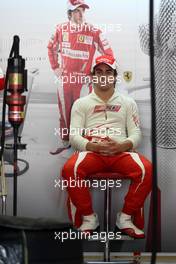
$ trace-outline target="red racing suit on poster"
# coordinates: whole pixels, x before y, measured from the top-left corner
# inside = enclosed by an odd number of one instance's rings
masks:
[[[115,91],[112,97],[106,103],[98,97],[94,91],[89,95],[79,99],[75,102],[72,108],[70,131],[70,141],[72,146],[76,151],[68,160],[64,166],[62,172],[62,176],[68,183],[68,192],[69,196],[68,207],[69,216],[76,227],[80,227],[82,220],[82,216],[92,215],[93,209],[89,188],[85,186],[84,181],[89,175],[93,175],[100,172],[106,172],[119,173],[123,179],[131,179],[129,190],[125,198],[125,202],[123,207],[122,212],[133,216],[135,225],[142,230],[144,226],[143,204],[148,194],[150,193],[152,185],[152,167],[150,161],[142,155],[134,151],[128,152],[123,152],[110,156],[105,156],[95,152],[87,151],[86,146],[90,140],[95,142],[96,140],[105,141],[109,138],[119,143],[128,140],[132,142],[133,148],[137,147],[141,140],[141,132],[139,122],[138,108],[134,100]],[[71,186],[71,182],[75,183],[74,188]]]
[[[54,36],[50,40],[48,46],[48,54],[50,63],[53,70],[61,68],[62,74],[58,90],[58,102],[60,114],[60,130],[67,128],[68,134],[61,138],[68,141],[69,135],[70,115],[73,102],[80,97],[86,95],[91,91],[90,78],[88,80],[82,77],[90,76],[91,68],[94,57],[96,51],[100,52],[101,54],[105,54],[113,56],[113,52],[107,40],[104,35],[100,30],[93,26],[87,23],[81,24],[83,25],[76,26],[70,22],[69,22],[58,25]]]
[[[4,81],[5,81],[3,72],[0,67],[0,91],[4,89]]]

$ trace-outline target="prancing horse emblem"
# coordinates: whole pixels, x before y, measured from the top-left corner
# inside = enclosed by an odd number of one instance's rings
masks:
[[[125,71],[123,74],[124,79],[126,82],[130,82],[132,79],[132,72],[130,71]]]

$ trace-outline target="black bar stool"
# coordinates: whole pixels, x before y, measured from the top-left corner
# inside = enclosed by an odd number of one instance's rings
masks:
[[[108,182],[110,180],[114,180],[121,179],[123,178],[121,174],[117,173],[107,172],[101,172],[93,175],[89,175],[88,178],[88,179],[95,180],[106,180],[106,188],[104,191],[104,231],[108,234],[110,230],[111,218],[111,187],[109,187]],[[110,259],[110,242],[109,237],[107,234],[104,249],[104,261],[102,262],[85,262],[88,264],[96,264],[107,263],[112,264],[110,263],[116,264],[114,263],[123,264],[133,264],[136,262],[127,260],[128,261],[122,260],[124,261],[118,261],[112,262]],[[133,238],[131,238],[128,236],[122,236],[124,237],[120,240],[133,240]]]

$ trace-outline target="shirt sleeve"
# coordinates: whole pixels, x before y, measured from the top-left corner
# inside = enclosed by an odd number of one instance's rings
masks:
[[[58,57],[59,48],[60,48],[59,42],[59,38],[60,32],[59,26],[57,26],[57,28],[55,34],[52,35],[50,39],[47,47],[48,49],[48,55],[50,63],[52,69],[55,70],[57,68],[59,68]]]
[[[81,151],[86,151],[86,146],[89,141],[89,140],[83,137],[83,133],[85,126],[85,112],[83,108],[83,106],[80,99],[78,99],[73,105],[71,113],[70,132],[70,143],[72,147],[76,150]]]
[[[138,108],[136,102],[132,99],[131,98],[130,102],[127,107],[127,136],[128,134],[127,140],[130,140],[132,143],[134,148],[136,148],[139,144],[141,140],[142,134],[141,136],[140,122]]]
[[[103,55],[105,54],[107,55],[114,56],[112,49],[109,43],[105,34],[101,32],[103,31],[99,30],[97,33],[97,35],[96,42],[95,42],[97,46],[97,50]]]

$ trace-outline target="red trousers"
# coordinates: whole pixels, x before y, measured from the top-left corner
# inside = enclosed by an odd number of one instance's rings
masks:
[[[4,89],[5,79],[0,77],[0,91]]]
[[[82,179],[83,180],[87,178],[91,175],[100,172],[116,172],[120,174],[122,179],[131,179],[131,183],[127,194],[125,198],[125,202],[122,211],[127,214],[134,216],[134,217],[138,215],[138,219],[144,217],[139,215],[142,210],[145,200],[147,196],[151,190],[152,184],[152,169],[151,162],[146,159],[145,157],[140,154],[133,152],[126,152],[118,154],[114,156],[103,156],[99,154],[91,152],[81,152],[73,154],[63,167],[62,174],[63,178],[69,182],[74,180],[80,183]],[[69,204],[69,215],[72,221],[77,228],[81,225],[82,217],[93,213],[93,210],[91,197],[88,186],[80,186],[71,187],[71,184],[68,184]],[[136,220],[136,224],[139,228],[143,228],[143,224],[140,220]]]

